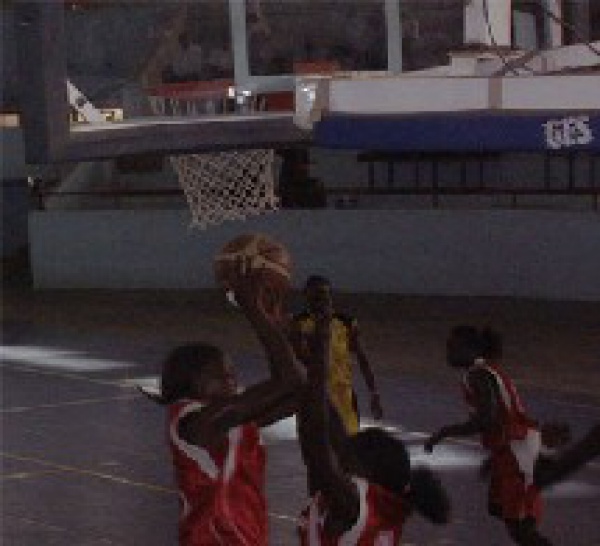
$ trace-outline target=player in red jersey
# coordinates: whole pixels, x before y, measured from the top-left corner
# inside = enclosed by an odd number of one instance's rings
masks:
[[[264,546],[268,545],[265,493],[265,450],[261,442],[259,427],[291,413],[295,406],[294,394],[299,384],[294,378],[299,377],[288,369],[294,358],[284,334],[262,308],[261,303],[265,298],[261,287],[247,280],[247,285],[235,287],[236,299],[265,348],[271,369],[271,378],[238,393],[234,372],[227,358],[220,349],[211,345],[197,343],[177,347],[164,362],[161,381],[161,394],[153,397],[155,401],[168,406],[168,436],[181,502],[179,529],[179,543],[183,546]]]
[[[405,519],[415,510],[435,523],[441,524],[448,521],[450,508],[447,496],[436,476],[426,468],[411,470],[407,452],[402,442],[378,428],[371,428],[350,436],[328,400],[327,389],[327,369],[330,357],[331,316],[317,316],[311,351],[314,359],[307,371],[308,379],[301,395],[298,414],[299,434],[304,459],[315,491],[299,522],[300,543],[304,546],[334,546],[339,545],[376,546],[394,546],[399,544]]]
[[[495,362],[501,357],[502,343],[499,335],[488,329],[480,331],[470,326],[458,326],[452,330],[447,342],[447,361],[451,367],[465,369],[462,383],[463,393],[470,410],[470,417],[466,422],[443,427],[426,441],[425,448],[429,452],[444,438],[480,435],[482,446],[490,452],[489,464],[490,482],[488,502],[490,513],[504,521],[510,535],[516,544],[529,546],[546,546],[552,543],[540,534],[537,527],[541,514],[542,502],[538,487],[534,482],[534,472],[542,447],[542,435],[538,424],[528,416],[513,383]]]

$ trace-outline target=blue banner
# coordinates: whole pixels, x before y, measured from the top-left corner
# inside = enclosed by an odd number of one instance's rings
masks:
[[[555,112],[532,113],[528,112],[479,113],[475,112],[458,113],[397,115],[325,114],[322,120],[314,125],[313,138],[316,146],[327,148],[384,151],[450,151],[492,152],[497,151],[600,151],[600,111],[579,113]]]

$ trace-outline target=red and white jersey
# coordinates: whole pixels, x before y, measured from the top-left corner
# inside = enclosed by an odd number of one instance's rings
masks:
[[[494,379],[500,395],[500,422],[489,432],[481,435],[482,446],[492,451],[492,474],[500,475],[509,471],[509,467],[517,468],[525,487],[530,487],[533,482],[534,469],[541,450],[541,435],[536,422],[528,417],[512,381],[496,365],[487,364],[476,364],[476,367],[485,369]],[[480,404],[475,394],[469,387],[467,371],[463,381],[464,392],[467,403],[475,410]],[[510,459],[515,463],[507,461],[505,454],[506,449],[511,453]],[[507,468],[498,468],[499,465]]]
[[[465,373],[462,384],[464,396],[468,405],[475,411],[480,407],[481,402],[469,385],[469,374],[476,369],[484,369],[494,380],[499,394],[500,416],[500,421],[491,432],[482,435],[482,446],[492,449],[505,446],[515,440],[522,440],[527,436],[531,429],[537,429],[537,423],[528,417],[512,380],[498,367],[492,364],[484,364],[477,364]]]
[[[358,489],[360,501],[360,509],[358,518],[352,528],[339,536],[327,536],[324,529],[324,524],[327,512],[319,493],[313,498],[301,514],[298,525],[301,546],[398,546],[400,542],[405,516],[402,497],[363,479],[353,478]]]
[[[265,449],[262,444],[258,427],[253,424],[245,424],[230,430],[224,444],[217,448],[205,448],[187,443],[178,433],[179,421],[186,415],[202,408],[202,404],[196,401],[186,401],[169,406],[169,440],[181,502],[179,533],[179,544],[185,546],[255,546],[267,544],[267,516],[265,496]]]

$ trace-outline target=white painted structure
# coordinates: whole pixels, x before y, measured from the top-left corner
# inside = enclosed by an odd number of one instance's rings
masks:
[[[545,74],[514,77],[453,77],[434,75],[383,77],[364,77],[298,78],[296,90],[296,121],[300,127],[308,128],[326,112],[366,114],[406,114],[432,112],[453,112],[485,110],[556,110],[600,110],[600,74],[572,75],[551,75]],[[596,64],[600,66],[600,57],[596,57]]]
[[[465,30],[465,43],[476,43],[497,46],[511,47],[513,40],[513,27],[515,23],[527,24],[527,18],[523,17],[519,20],[519,12],[513,12],[512,0],[470,0],[464,4]],[[550,47],[562,46],[563,40],[563,28],[560,22],[563,15],[562,0],[541,0],[542,10],[547,14],[553,14],[545,17],[545,25],[546,45]],[[535,28],[528,29],[529,34],[535,34]],[[518,20],[513,20],[513,13]]]
[[[465,3],[465,43],[477,43],[489,45],[506,46],[510,46],[512,37],[511,26],[512,21],[511,14],[511,0],[471,0]]]

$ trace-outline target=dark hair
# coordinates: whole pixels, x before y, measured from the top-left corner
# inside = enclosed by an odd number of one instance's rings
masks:
[[[162,404],[166,405],[194,396],[194,380],[200,376],[208,364],[215,362],[222,362],[224,357],[223,352],[217,347],[207,344],[189,344],[175,348],[164,361],[161,378],[161,394],[157,401]]]
[[[330,280],[327,277],[319,275],[310,275],[306,281],[304,289],[305,291],[317,286],[331,286]]]
[[[460,325],[453,328],[447,341],[447,360],[449,365],[455,367],[468,367],[472,365],[477,358],[485,358],[490,359],[502,357],[502,339],[500,335],[489,327],[479,330],[473,326],[465,325]]]
[[[399,495],[404,493],[410,478],[410,461],[406,448],[402,442],[381,429],[373,427],[361,431],[349,438],[348,445],[357,462],[367,475],[365,476],[370,482],[375,483]]]
[[[481,332],[482,348],[482,357],[490,359],[501,358],[503,353],[503,340],[501,335],[489,327],[485,327]]]
[[[449,499],[440,481],[431,470],[422,466],[412,471],[408,453],[403,442],[381,429],[374,427],[359,432],[348,440],[348,444],[365,477],[369,482],[374,483],[405,498],[422,516],[437,524],[445,523],[449,520],[450,506]]]

